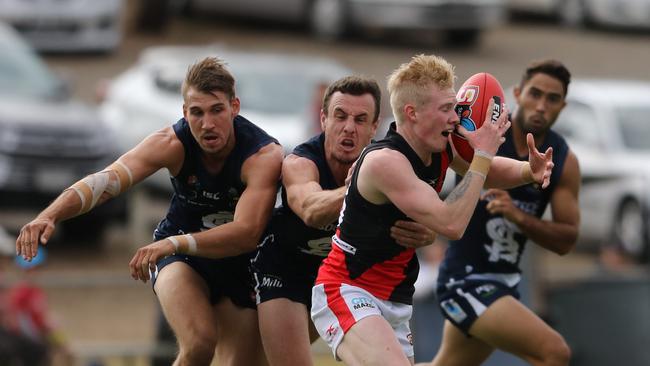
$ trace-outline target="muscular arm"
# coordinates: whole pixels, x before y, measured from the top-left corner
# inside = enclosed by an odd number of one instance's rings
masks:
[[[390,201],[408,216],[432,230],[449,238],[456,239],[462,237],[479,197],[480,191],[484,183],[484,177],[472,170],[468,170],[461,182],[454,188],[445,201],[441,200],[435,190],[417,177],[407,159],[401,154],[393,150],[384,149],[369,153],[364,160],[360,170],[357,182],[359,190],[363,197],[376,204],[381,204]]]
[[[242,168],[242,179],[246,183],[246,187],[238,201],[235,210],[233,221],[198,233],[192,234],[197,243],[197,255],[205,257],[218,258],[233,256],[253,251],[256,247],[270,217],[276,197],[278,181],[280,177],[282,158],[282,147],[275,144],[268,144],[257,153],[247,159]]]
[[[542,153],[535,147],[535,143],[532,134],[528,134],[526,139],[529,151],[529,162],[524,162],[514,159],[499,156],[495,156],[492,160],[490,171],[486,178],[485,187],[507,189],[535,182],[540,184],[544,188],[549,185],[551,171],[553,166],[552,159],[552,147]],[[450,165],[453,170],[460,175],[464,175],[470,165],[455,152],[455,156]]]
[[[323,190],[319,183],[319,175],[318,170],[314,162],[306,158],[294,155],[290,155],[283,161],[282,174],[282,179],[287,195],[288,203],[291,209],[310,227],[318,228],[333,222],[338,216],[342,205],[345,192],[345,186],[332,190]]]
[[[487,195],[496,193],[496,197],[504,197],[494,199],[486,206],[491,213],[500,213],[517,225],[524,235],[537,244],[549,250],[561,255],[567,254],[574,246],[577,239],[580,220],[578,198],[580,182],[580,175],[578,162],[576,157],[571,151],[566,159],[561,177],[551,197],[551,204],[552,220],[543,220],[520,210],[512,205],[508,196],[504,198],[505,193],[487,191]]]
[[[120,192],[141,181],[161,168],[177,169],[183,159],[183,147],[171,128],[166,128],[151,135],[131,150],[120,157],[117,162],[127,168],[131,178],[123,181],[120,186]],[[72,189],[66,189],[45,209],[32,221],[23,227],[16,243],[18,253],[30,258],[36,254],[38,241],[45,245],[54,229],[56,223],[81,214],[83,210],[83,203],[79,193]],[[119,174],[112,171],[108,173],[100,173],[107,179],[110,184],[120,179]],[[103,192],[98,198],[96,205],[101,204],[113,197],[114,193]],[[128,177],[127,173],[122,173],[123,178]],[[107,168],[116,166],[115,163]],[[86,206],[90,206],[87,201]]]

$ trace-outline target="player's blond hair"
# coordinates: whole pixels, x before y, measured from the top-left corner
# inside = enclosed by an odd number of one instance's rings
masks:
[[[438,56],[420,54],[413,57],[409,63],[405,63],[399,66],[388,78],[388,90],[390,98],[390,103],[394,116],[399,124],[405,120],[404,111],[405,104],[413,104],[419,107],[429,101],[430,95],[429,87],[435,85],[442,89],[446,89],[454,86],[455,75],[453,66],[443,58]]]

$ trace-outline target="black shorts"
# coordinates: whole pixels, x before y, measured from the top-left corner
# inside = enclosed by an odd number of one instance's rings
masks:
[[[307,305],[307,310],[311,308],[312,289],[318,273],[318,268],[325,257],[311,255],[300,252],[298,248],[287,248],[276,241],[273,234],[266,236],[258,248],[256,255],[251,262],[251,267],[255,284],[256,300],[258,304],[276,298],[285,298]]]
[[[240,256],[217,259],[213,259],[184,255],[172,255],[164,258],[157,262],[158,272],[167,265],[174,262],[181,261],[187,264],[199,274],[204,280],[210,291],[210,303],[214,305],[224,296],[230,298],[233,303],[239,307],[246,308],[256,309],[255,300],[255,295],[249,267],[250,259],[252,254],[239,255]],[[152,275],[152,284],[155,284],[156,277]]]
[[[440,308],[444,317],[456,326],[464,333],[469,336],[469,329],[479,316],[493,303],[500,298],[509,295],[519,300],[520,295],[516,287],[510,287],[501,282],[485,280],[463,280],[457,282],[455,286],[447,287],[439,284],[437,291],[437,295]]]

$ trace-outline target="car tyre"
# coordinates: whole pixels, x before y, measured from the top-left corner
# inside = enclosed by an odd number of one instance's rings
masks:
[[[311,31],[320,39],[328,41],[333,41],[341,39],[347,31],[348,26],[347,22],[345,9],[346,5],[344,0],[314,0],[311,7],[309,17]]]
[[[622,203],[617,212],[614,227],[614,238],[624,251],[640,262],[648,261],[650,254],[650,244],[648,238],[648,230],[643,209],[638,201],[631,199],[627,199]]]

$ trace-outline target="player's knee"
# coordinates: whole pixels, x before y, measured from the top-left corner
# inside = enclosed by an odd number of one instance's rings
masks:
[[[216,337],[205,336],[207,337],[197,337],[188,342],[183,342],[180,346],[179,359],[184,361],[191,365],[209,365],[211,362],[214,356],[216,344]]]

